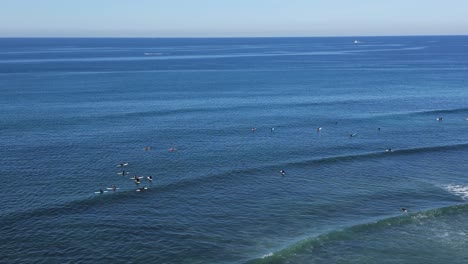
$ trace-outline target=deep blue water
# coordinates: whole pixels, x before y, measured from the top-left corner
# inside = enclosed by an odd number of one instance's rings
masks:
[[[0,39],[0,174],[3,179],[0,190],[0,263],[128,263],[466,263],[468,240],[468,177],[468,36],[427,36],[423,37],[161,39]],[[130,178],[136,175],[155,177],[152,183],[143,178],[139,187]],[[128,162],[128,175],[118,176],[120,162]],[[100,194],[94,192],[113,186],[121,189]],[[399,211],[402,207],[408,208],[408,214]],[[149,190],[135,192],[145,185]]]

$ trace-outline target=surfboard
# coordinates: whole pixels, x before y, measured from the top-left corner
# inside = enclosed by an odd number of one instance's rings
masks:
[[[93,192],[96,194],[101,194],[101,192],[97,191],[98,192]],[[109,191],[103,191],[103,193],[107,193]]]
[[[138,177],[136,177],[136,178],[141,179],[144,177],[140,176]],[[130,178],[129,179],[135,180],[135,178],[134,177],[132,177]]]
[[[125,175],[131,173],[126,171],[124,172],[120,172],[116,174],[120,175]]]
[[[129,164],[127,163],[121,163],[123,164],[119,164],[115,167],[121,167],[126,166]]]
[[[114,190],[114,188],[105,188],[108,190]],[[115,190],[121,189],[119,188],[115,188]]]

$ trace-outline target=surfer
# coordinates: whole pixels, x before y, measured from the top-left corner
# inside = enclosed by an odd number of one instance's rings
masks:
[[[119,167],[123,167],[128,165],[128,163],[121,163],[117,166]]]
[[[442,117],[438,117],[437,120],[438,121],[442,121],[444,119]]]
[[[123,171],[117,174],[121,175],[124,176],[125,175],[129,173],[124,170],[121,170]]]
[[[286,175],[284,174],[286,174],[284,170],[280,170],[281,175],[284,176]]]
[[[319,127],[315,130],[318,132],[319,132],[323,129],[320,127]]]
[[[254,127],[252,128],[251,129],[252,132],[256,132],[257,129]]]
[[[137,188],[139,189],[135,190],[139,192],[147,190],[149,188],[145,187],[140,187],[142,188]]]
[[[112,188],[112,191],[116,191],[117,188],[116,185],[114,185],[110,188]]]
[[[148,179],[146,180],[152,181],[154,179],[152,178],[154,177],[150,176],[145,177]]]
[[[144,147],[144,151],[148,151],[151,150],[151,147],[147,146],[148,147]]]
[[[102,194],[105,192],[101,189],[99,189],[99,193]]]
[[[392,150],[393,149],[390,148],[386,149],[386,152],[392,152]]]
[[[357,135],[356,133],[352,133],[351,132],[350,137],[353,137]]]
[[[405,213],[406,213],[409,211],[405,208],[401,208],[400,210]]]
[[[381,128],[379,127],[376,129],[379,131],[381,131]]]

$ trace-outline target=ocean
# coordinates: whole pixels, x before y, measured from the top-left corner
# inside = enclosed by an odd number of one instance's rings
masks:
[[[468,174],[468,36],[421,36],[411,37],[251,38],[0,38],[0,173],[4,182],[0,185],[0,263],[362,263],[467,263],[468,255]],[[133,178],[142,177],[138,185]]]

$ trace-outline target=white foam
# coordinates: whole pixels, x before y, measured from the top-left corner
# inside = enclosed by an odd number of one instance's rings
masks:
[[[468,200],[468,186],[461,184],[450,184],[444,187],[447,191],[460,197],[464,200]]]

